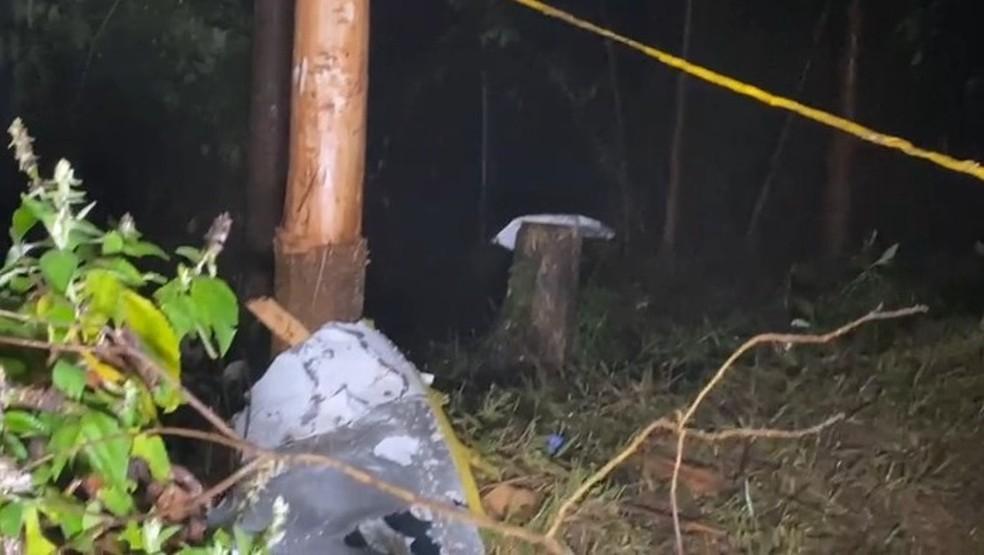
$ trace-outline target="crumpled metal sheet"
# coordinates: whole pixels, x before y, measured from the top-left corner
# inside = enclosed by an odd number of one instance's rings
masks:
[[[580,236],[586,239],[598,239],[609,240],[615,237],[615,231],[598,220],[583,215],[575,214],[533,214],[516,217],[493,237],[492,244],[498,245],[510,251],[514,250],[519,231],[523,225],[528,223],[553,225],[574,228]]]
[[[252,387],[250,408],[235,417],[234,425],[248,440],[263,447],[280,451],[324,454],[364,470],[382,480],[407,489],[424,498],[465,506],[462,483],[427,397],[429,391],[419,372],[382,333],[361,322],[353,324],[332,322],[318,330],[306,342],[278,356],[262,378]],[[214,525],[227,525],[233,521],[248,531],[262,531],[272,522],[274,499],[282,496],[289,508],[284,538],[273,548],[273,553],[308,554],[347,554],[480,555],[485,552],[477,528],[447,519],[420,507],[411,507],[399,499],[355,481],[337,471],[319,466],[288,466],[244,484],[209,516]]]

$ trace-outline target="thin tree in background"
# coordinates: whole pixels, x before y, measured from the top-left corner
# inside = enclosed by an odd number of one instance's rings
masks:
[[[673,262],[677,244],[677,233],[679,225],[680,196],[682,165],[682,156],[686,109],[686,88],[687,78],[686,73],[680,72],[677,77],[675,119],[669,163],[669,171],[664,222],[660,255],[668,262]],[[685,59],[689,59],[692,19],[692,0],[685,0],[685,15],[682,41],[681,56]]]
[[[851,194],[850,182],[852,161],[857,144],[853,138],[844,133],[837,133],[833,138],[828,160],[827,185],[825,189],[823,223],[823,254],[828,257],[837,257],[843,253],[848,239],[850,226]],[[851,119],[856,118],[858,61],[859,57],[862,15],[860,0],[850,0],[848,11],[848,24],[841,65],[840,111],[842,116]]]
[[[746,250],[753,253],[758,247],[760,229],[762,214],[770,196],[791,131],[795,116],[794,112],[788,112],[785,117],[772,154],[770,158],[768,170],[755,201],[753,209],[746,228],[745,239]],[[817,49],[829,16],[831,0],[827,0],[824,5],[813,30],[811,47],[800,73],[793,97],[798,98],[802,97],[808,77],[812,68]]]
[[[489,178],[489,138],[489,92],[487,71],[483,70],[481,74],[481,140],[480,183],[478,211],[479,244],[486,244],[490,239],[488,226]]]
[[[626,143],[626,129],[624,120],[623,101],[618,76],[617,58],[613,42],[608,38],[604,41],[609,73],[609,87],[611,92],[612,110],[615,122],[613,137],[615,141],[616,171],[621,200],[622,224],[622,242],[627,245],[631,242],[633,233],[633,219],[634,201],[629,177],[628,158]],[[607,0],[601,0],[602,19],[606,27],[611,28],[611,23],[607,7]]]
[[[273,240],[278,220],[281,216],[288,162],[290,99],[290,84],[294,2],[290,0],[254,0],[253,71],[250,117],[250,126],[245,224],[246,257],[245,280],[241,294],[246,298],[271,295],[273,291]],[[265,346],[269,342],[259,337],[251,337],[247,343],[251,358],[266,360]],[[256,326],[256,333],[266,335],[264,326]]]
[[[277,300],[311,330],[328,321],[354,321],[362,316],[367,248],[362,235],[363,186],[366,140],[366,111],[368,84],[369,0],[298,0],[296,4],[290,136],[290,159],[283,219],[275,239],[275,288]]]

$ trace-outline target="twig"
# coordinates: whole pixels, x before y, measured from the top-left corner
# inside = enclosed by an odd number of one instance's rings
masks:
[[[56,353],[69,353],[98,355],[102,354],[119,355],[133,358],[141,364],[144,370],[149,370],[167,382],[172,387],[180,391],[185,400],[204,418],[221,433],[227,437],[239,439],[239,435],[181,383],[178,379],[161,369],[158,364],[139,349],[121,340],[111,346],[89,346],[73,344],[58,344],[37,340],[0,336],[0,344],[38,350],[44,350]]]
[[[663,417],[654,421],[635,435],[630,443],[617,455],[579,486],[579,488],[566,499],[559,509],[546,534],[549,537],[554,537],[572,508],[589,490],[606,477],[617,467],[635,454],[648,437],[658,430],[662,430],[678,434],[680,430],[678,423]],[[701,441],[710,442],[719,442],[737,439],[795,439],[814,434],[845,418],[844,414],[840,413],[814,426],[797,430],[790,430],[751,428],[739,428],[716,431],[708,431],[696,429],[685,429],[684,432]]]
[[[116,339],[115,349],[124,355],[132,358],[139,362],[143,371],[152,373],[163,379],[172,387],[179,391],[187,402],[221,434],[232,439],[242,440],[241,436],[234,430],[220,417],[181,383],[179,379],[165,371],[139,348],[126,341],[126,337],[123,331],[119,330],[113,335]]]
[[[677,453],[671,485],[671,499],[676,517],[675,490],[682,461],[682,438],[688,434],[701,441],[713,442],[744,438],[795,439],[817,433],[843,419],[844,414],[837,414],[814,426],[798,430],[784,430],[743,428],[718,431],[707,431],[686,428],[685,425],[707,395],[720,381],[726,372],[742,354],[760,343],[826,343],[870,321],[898,318],[928,311],[928,307],[922,305],[890,312],[874,311],[838,329],[823,335],[780,334],[771,333],[755,336],[744,344],[729,357],[683,415],[678,415],[675,421],[662,417],[652,422],[634,436],[627,446],[587,479],[562,503],[546,533],[547,538],[555,538],[564,521],[574,506],[587,492],[604,479],[617,467],[635,454],[650,435],[657,430],[670,431],[678,436]],[[678,521],[675,517],[675,531],[679,530]]]
[[[684,554],[682,533],[678,516],[679,512],[677,493],[679,474],[687,431],[685,427],[704,400],[720,382],[739,357],[751,349],[761,344],[775,343],[796,344],[824,344],[842,336],[867,323],[874,321],[900,318],[927,312],[929,308],[923,304],[893,311],[883,311],[879,308],[826,334],[789,334],[771,333],[761,334],[750,339],[743,344],[724,362],[711,379],[698,394],[677,422],[678,430],[676,459],[671,480],[670,492],[677,551],[680,555]]]

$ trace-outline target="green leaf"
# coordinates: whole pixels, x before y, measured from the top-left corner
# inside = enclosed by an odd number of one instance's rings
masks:
[[[187,246],[181,246],[176,249],[175,253],[189,261],[193,265],[197,264],[201,261],[203,254],[201,250]]]
[[[131,257],[140,258],[147,256],[151,256],[159,258],[163,260],[169,260],[170,257],[160,248],[152,243],[140,241],[128,241],[123,247],[123,253]]]
[[[40,267],[43,275],[50,286],[60,293],[65,292],[80,262],[77,256],[73,253],[69,251],[57,250],[50,250],[40,257]]]
[[[158,288],[153,294],[154,299],[160,304],[170,301],[185,294],[185,291],[180,280],[175,278]]]
[[[160,481],[168,480],[171,476],[171,467],[167,450],[163,441],[160,436],[149,436],[145,434],[141,434],[134,437],[132,456],[140,458],[147,462],[152,476],[155,480]]]
[[[52,373],[52,377],[54,385],[71,399],[79,400],[86,386],[86,374],[85,370],[78,366],[63,359],[59,359],[55,364]]]
[[[68,462],[74,458],[74,449],[78,446],[80,437],[81,427],[80,422],[75,419],[66,418],[59,426],[55,427],[48,444],[48,450],[52,455],[52,478],[57,479]]]
[[[204,320],[211,325],[221,325],[233,327],[238,324],[238,305],[236,295],[223,280],[216,278],[201,276],[193,280],[191,286],[191,296],[196,305],[200,307]]]
[[[124,244],[124,237],[116,230],[108,232],[103,238],[102,243],[102,255],[114,255],[123,252]]]
[[[39,436],[47,435],[50,431],[47,425],[40,419],[31,413],[19,410],[8,410],[3,413],[3,422],[4,430],[24,437]]]
[[[11,537],[19,537],[23,522],[24,507],[22,503],[17,501],[12,501],[3,505],[0,509],[0,536],[11,538]]]
[[[255,539],[254,535],[244,530],[239,526],[234,526],[233,531],[234,539],[236,547],[238,553],[252,553]]]
[[[90,308],[104,315],[108,318],[116,314],[119,302],[119,298],[124,287],[113,273],[105,270],[93,269],[85,274],[84,290],[90,300]]]
[[[27,208],[21,205],[14,213],[12,217],[12,223],[10,231],[11,237],[15,243],[20,242],[26,235],[38,222],[38,218]]]
[[[121,282],[127,285],[139,288],[145,284],[145,280],[143,274],[131,263],[127,260],[121,257],[103,257],[92,262],[92,267],[102,269],[110,272],[120,279]]]
[[[224,356],[230,347],[235,336],[238,319],[238,304],[235,294],[223,280],[211,277],[199,276],[192,281],[190,291],[192,302],[200,315],[200,321],[212,331],[219,346],[219,354]],[[207,341],[208,337],[201,337],[202,341]]]
[[[48,488],[38,506],[39,510],[46,515],[48,519],[58,524],[64,537],[69,538],[74,536],[83,530],[84,509],[78,500],[54,488]]]
[[[37,509],[32,506],[28,506],[24,512],[24,529],[25,555],[53,555],[56,551],[56,546],[47,539],[42,532],[38,516]]]
[[[129,520],[126,525],[124,531],[120,534],[120,538],[127,544],[129,551],[133,553],[145,551],[144,544],[144,536],[137,521],[133,520]]]
[[[78,232],[89,238],[95,238],[103,236],[104,232],[97,226],[86,220],[83,219],[79,220],[75,220],[73,230]]]
[[[160,307],[172,325],[179,340],[192,330],[194,330],[199,319],[198,311],[190,296],[182,294],[170,300],[166,301],[160,303]]]
[[[75,322],[75,307],[63,296],[53,292],[49,292],[38,299],[36,307],[36,315],[50,325],[62,327],[71,327]]]
[[[183,401],[183,397],[180,391],[162,380],[154,389],[152,393],[152,397],[155,403],[162,408],[165,413],[170,413],[177,409]]]
[[[235,327],[228,327],[216,326],[214,329],[215,338],[219,345],[219,353],[221,356],[225,356],[231,347],[237,331]]]
[[[178,531],[181,527],[175,526],[164,527],[162,521],[157,518],[151,518],[143,522],[142,531],[142,549],[148,553],[161,553],[165,542]]]
[[[51,225],[54,221],[55,213],[54,209],[49,205],[28,197],[22,194],[22,207],[27,211],[37,220],[41,221],[45,226],[50,234],[51,231]]]
[[[123,517],[128,515],[136,508],[131,495],[121,486],[107,484],[100,488],[97,497],[101,501],[102,501],[108,510],[118,517]]]
[[[28,371],[28,366],[24,360],[7,357],[0,357],[0,365],[6,374],[8,379],[19,379],[24,377]]]
[[[127,479],[127,473],[131,441],[130,437],[123,434],[118,422],[109,416],[95,411],[90,411],[82,414],[80,421],[80,437],[85,443],[82,449],[90,466],[106,481],[104,488],[115,488],[121,491],[125,490]]]
[[[126,325],[135,333],[167,372],[176,378],[180,378],[180,361],[179,340],[165,315],[149,300],[130,290],[123,290],[120,296],[120,303],[116,319],[118,325]]]
[[[8,433],[4,433],[2,437],[4,449],[4,453],[17,459],[18,460],[24,460],[28,458],[29,454],[26,446],[22,440],[14,434]]]
[[[106,521],[106,516],[102,511],[102,503],[94,500],[86,504],[82,519],[82,528],[85,530],[90,530],[102,524]]]
[[[105,535],[105,531],[101,529],[88,529],[72,537],[68,544],[62,547],[62,552],[73,553],[97,553],[98,551],[95,546],[96,539]]]
[[[12,277],[9,282],[9,287],[13,292],[21,294],[25,293],[32,289],[35,284],[35,280],[30,277],[21,275]]]

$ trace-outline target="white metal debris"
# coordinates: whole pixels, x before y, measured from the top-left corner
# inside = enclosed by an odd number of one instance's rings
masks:
[[[514,219],[507,225],[492,239],[492,243],[503,247],[509,250],[514,250],[516,241],[519,231],[523,224],[530,223],[535,223],[574,227],[582,237],[592,239],[600,239],[611,240],[615,235],[613,230],[601,222],[586,216],[574,214],[536,214],[520,216]]]
[[[326,324],[302,344],[278,356],[251,391],[251,406],[234,418],[234,427],[250,441],[263,447],[284,452],[319,453],[364,470],[383,481],[412,491],[421,497],[461,506],[465,497],[461,480],[428,399],[429,390],[424,377],[383,334],[365,322]],[[283,541],[277,545],[273,553],[322,554],[379,553],[379,546],[401,546],[401,550],[382,553],[482,555],[485,551],[476,528],[435,515],[429,520],[421,520],[407,503],[331,469],[310,465],[283,468],[245,486],[209,516],[212,524],[227,526],[234,522],[247,531],[262,531],[271,522],[273,501],[281,495],[291,508]]]

